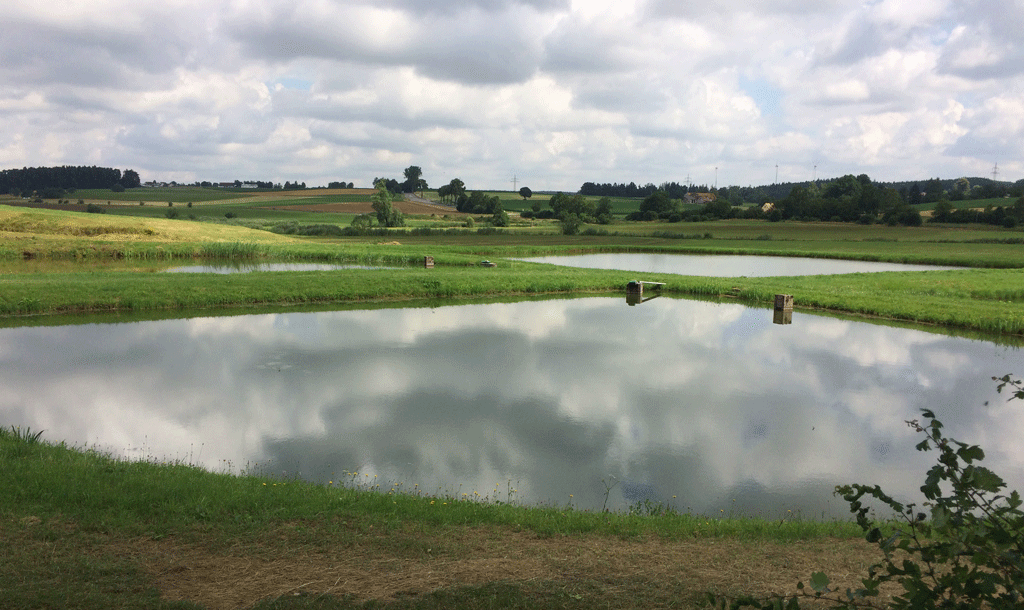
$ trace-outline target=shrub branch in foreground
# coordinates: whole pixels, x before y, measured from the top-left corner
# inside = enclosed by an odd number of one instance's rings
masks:
[[[726,599],[709,594],[709,600],[715,608],[772,608],[796,610],[802,598],[832,602],[835,609],[890,608],[899,610],[952,609],[1018,609],[1024,602],[1024,513],[1020,509],[1022,502],[1018,491],[1004,493],[1005,483],[996,473],[977,464],[985,458],[982,448],[944,436],[943,425],[930,410],[922,410],[922,420],[909,420],[907,424],[925,437],[915,448],[920,451],[937,450],[937,463],[929,469],[921,489],[926,499],[920,511],[914,504],[903,505],[875,486],[858,484],[838,486],[835,493],[847,501],[867,540],[878,545],[885,559],[870,567],[862,588],[840,591],[830,588],[828,576],[820,572],[812,574],[807,587],[798,582],[796,595],[759,598]],[[881,525],[869,518],[870,509],[862,502],[867,498],[883,503],[896,515],[894,523]],[[996,380],[1000,392],[1009,387],[1012,399],[1024,399],[1024,382],[1007,375]],[[893,582],[903,587],[886,606],[878,599],[880,585]]]

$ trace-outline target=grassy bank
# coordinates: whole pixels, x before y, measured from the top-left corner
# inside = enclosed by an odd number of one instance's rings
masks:
[[[379,271],[358,269],[332,271],[243,273],[233,275],[144,273],[125,271],[8,274],[0,277],[0,315],[48,314],[311,304],[324,304],[421,299],[451,299],[496,296],[574,294],[624,294],[625,284],[641,275],[646,280],[665,282],[664,295],[730,299],[762,306],[771,305],[775,294],[793,294],[797,309],[816,309],[918,323],[1012,335],[1024,335],[1024,271],[991,269],[765,278],[714,278],[566,268],[539,264],[503,262],[496,268],[475,267],[467,254],[443,256],[434,269],[407,267]],[[354,262],[384,265],[409,263],[410,256],[395,254],[354,256]]]
[[[299,237],[219,223],[128,217],[0,207],[0,315],[46,314],[381,302],[402,300],[591,293],[621,294],[627,282],[638,278],[666,282],[664,294],[736,300],[755,305],[769,305],[777,293],[793,294],[796,307],[1015,336],[1024,335],[1024,242],[1019,232],[973,227],[900,227],[736,221],[673,226],[679,233],[662,234],[673,225],[644,223],[612,226],[641,234],[576,235],[530,232],[428,228],[342,238]],[[712,278],[564,268],[518,262],[512,258],[589,252],[647,252],[799,256],[959,266],[964,270],[801,277],[747,278]],[[197,259],[312,261],[395,268],[391,269],[222,275],[151,273],[160,267],[153,262]],[[428,271],[421,266],[425,255],[433,256],[436,267]],[[500,262],[496,268],[478,267],[482,258]],[[646,232],[651,225],[663,233]]]
[[[586,608],[699,607],[705,592],[752,593],[788,589],[814,569],[829,569],[831,574],[858,573],[875,558],[852,523],[796,520],[726,519],[671,512],[658,514],[592,513],[564,507],[523,507],[503,496],[474,501],[453,496],[431,497],[373,486],[360,488],[207,472],[183,463],[125,462],[95,451],[44,442],[30,431],[7,429],[0,433],[0,537],[0,606],[15,608],[270,608],[410,608],[461,607]]]

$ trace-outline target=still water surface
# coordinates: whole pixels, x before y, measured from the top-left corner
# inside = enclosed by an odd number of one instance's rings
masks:
[[[617,253],[563,256],[549,256],[530,258],[520,260],[584,268],[609,269],[655,273],[666,273],[706,277],[763,277],[817,275],[831,275],[849,273],[865,273],[891,271],[919,271],[957,268],[951,267],[815,258],[730,255],[695,255],[673,254]]]
[[[265,472],[335,482],[348,470],[432,492],[504,497],[511,486],[521,502],[562,504],[599,510],[610,485],[609,507],[618,510],[645,499],[712,515],[745,514],[846,517],[845,504],[830,495],[835,483],[870,482],[907,499],[914,496],[932,456],[912,451],[917,439],[903,422],[933,408],[954,436],[985,447],[989,465],[1019,488],[1024,481],[1023,408],[995,392],[991,376],[1024,371],[1022,352],[993,343],[796,313],[790,326],[773,325],[771,310],[662,297],[632,308],[616,297],[421,308],[252,315],[128,323],[0,329],[0,423],[45,431],[43,438],[99,446],[130,458],[185,459],[215,470],[256,465]]]

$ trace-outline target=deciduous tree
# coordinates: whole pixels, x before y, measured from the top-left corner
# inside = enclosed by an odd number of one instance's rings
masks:
[[[375,211],[379,224],[386,227],[405,226],[404,218],[401,212],[392,206],[392,195],[385,180],[381,179],[375,185],[376,189],[375,193],[371,196],[372,206]]]
[[[410,166],[404,170],[405,181],[403,185],[405,192],[413,192],[418,188],[420,180],[422,176],[422,169],[418,166]]]

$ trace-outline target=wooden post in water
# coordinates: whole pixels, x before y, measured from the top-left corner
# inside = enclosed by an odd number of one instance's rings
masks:
[[[627,294],[634,295],[642,297],[643,293],[643,283],[635,280],[631,281],[627,284]]]
[[[793,299],[792,295],[778,294],[775,295],[773,323],[783,325],[792,323],[792,319]]]
[[[424,259],[424,264],[425,268],[430,269],[434,268],[434,258],[431,256],[425,256]]]

